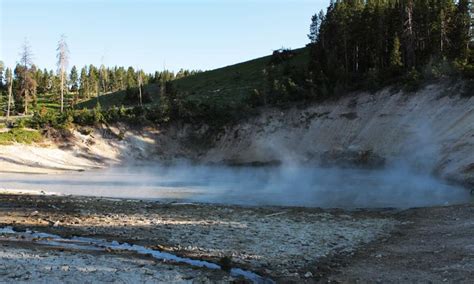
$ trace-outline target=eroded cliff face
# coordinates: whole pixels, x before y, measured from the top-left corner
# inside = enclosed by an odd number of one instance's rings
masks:
[[[177,124],[157,134],[153,152],[158,159],[171,160],[185,158],[205,163],[255,164],[264,163],[304,163],[308,162],[328,165],[339,164],[375,167],[384,166],[396,166],[411,167],[416,170],[434,173],[444,178],[474,185],[474,97],[461,97],[459,87],[437,84],[430,85],[415,93],[407,93],[386,89],[375,94],[363,93],[351,95],[339,100],[283,110],[275,108],[264,109],[260,115],[225,128],[218,132],[209,130],[207,126],[198,126]]]

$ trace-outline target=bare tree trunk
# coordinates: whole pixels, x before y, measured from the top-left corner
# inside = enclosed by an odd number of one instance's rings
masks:
[[[58,61],[57,63],[59,72],[61,77],[61,87],[60,104],[60,108],[61,114],[64,110],[64,95],[65,75],[67,68],[69,56],[69,51],[68,46],[66,42],[66,36],[63,34],[59,40],[57,49],[58,53],[57,55]]]
[[[12,84],[13,86],[12,78],[9,78],[8,96],[7,115],[7,121],[8,121],[10,114],[11,107],[12,103]]]
[[[61,101],[60,107],[61,113],[62,113],[64,109],[64,72],[65,71],[61,70],[61,99],[60,97]]]
[[[22,115],[27,115],[28,113],[28,103],[29,99],[28,90],[25,90],[24,103],[24,114]]]
[[[139,102],[141,107],[143,107],[142,98],[142,80],[141,71],[139,70],[138,78],[138,82],[139,96]]]
[[[409,0],[405,9],[404,35],[406,39],[406,62],[407,66],[411,68],[411,67],[415,66],[415,59],[414,42],[413,19],[413,1]]]

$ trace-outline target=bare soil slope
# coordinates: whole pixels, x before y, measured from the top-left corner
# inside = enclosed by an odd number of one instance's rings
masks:
[[[249,163],[270,163],[275,162],[290,163],[313,162],[322,163],[345,162],[368,166],[379,166],[381,160],[390,165],[408,165],[420,170],[434,173],[442,177],[464,183],[474,185],[474,117],[474,97],[462,97],[459,85],[440,84],[428,86],[415,93],[408,93],[387,89],[373,94],[367,93],[354,94],[337,100],[306,106],[293,107],[285,110],[272,108],[263,110],[261,115],[225,128],[216,134],[210,131],[207,126],[177,125],[168,129],[158,136],[157,154],[160,158],[173,159],[177,156],[191,158],[203,162],[219,163],[224,162],[236,164]]]

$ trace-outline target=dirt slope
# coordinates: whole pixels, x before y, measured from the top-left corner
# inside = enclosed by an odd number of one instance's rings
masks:
[[[387,89],[374,94],[362,93],[346,97],[339,100],[284,110],[272,108],[264,110],[261,115],[227,128],[216,135],[209,132],[206,126],[179,125],[158,136],[157,151],[161,158],[172,159],[178,156],[190,157],[203,162],[216,162],[247,163],[279,161],[285,163],[312,161],[322,163],[328,160],[348,159],[352,156],[360,162],[384,160],[387,165],[409,165],[419,170],[436,173],[445,178],[474,184],[474,113],[474,97],[468,98],[461,97],[459,88],[445,85],[431,85],[415,93],[406,93]]]

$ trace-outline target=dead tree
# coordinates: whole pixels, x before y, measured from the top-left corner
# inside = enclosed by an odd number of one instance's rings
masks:
[[[143,84],[142,71],[139,69],[137,73],[138,73],[138,78],[137,78],[139,94],[139,101],[140,107],[143,107],[142,96],[142,86]]]
[[[60,39],[58,43],[57,52],[58,52],[57,56],[58,60],[57,64],[58,66],[58,72],[60,76],[61,81],[60,92],[61,92],[60,97],[60,109],[62,113],[64,109],[64,92],[65,80],[66,72],[68,64],[69,56],[69,51],[68,46],[66,42],[66,36],[63,34]]]
[[[6,71],[6,76],[8,89],[8,93],[7,112],[7,122],[9,119],[10,115],[11,107],[13,103],[12,96],[13,78],[11,69],[7,68]]]
[[[27,40],[25,38],[20,55],[20,64],[23,68],[22,69],[22,79],[20,83],[20,94],[23,94],[24,98],[24,114],[28,114],[28,104],[30,95],[34,92],[33,88],[35,88],[35,84],[32,84],[29,72],[30,72],[30,67],[32,64],[32,59],[33,55],[31,51],[31,48]]]

